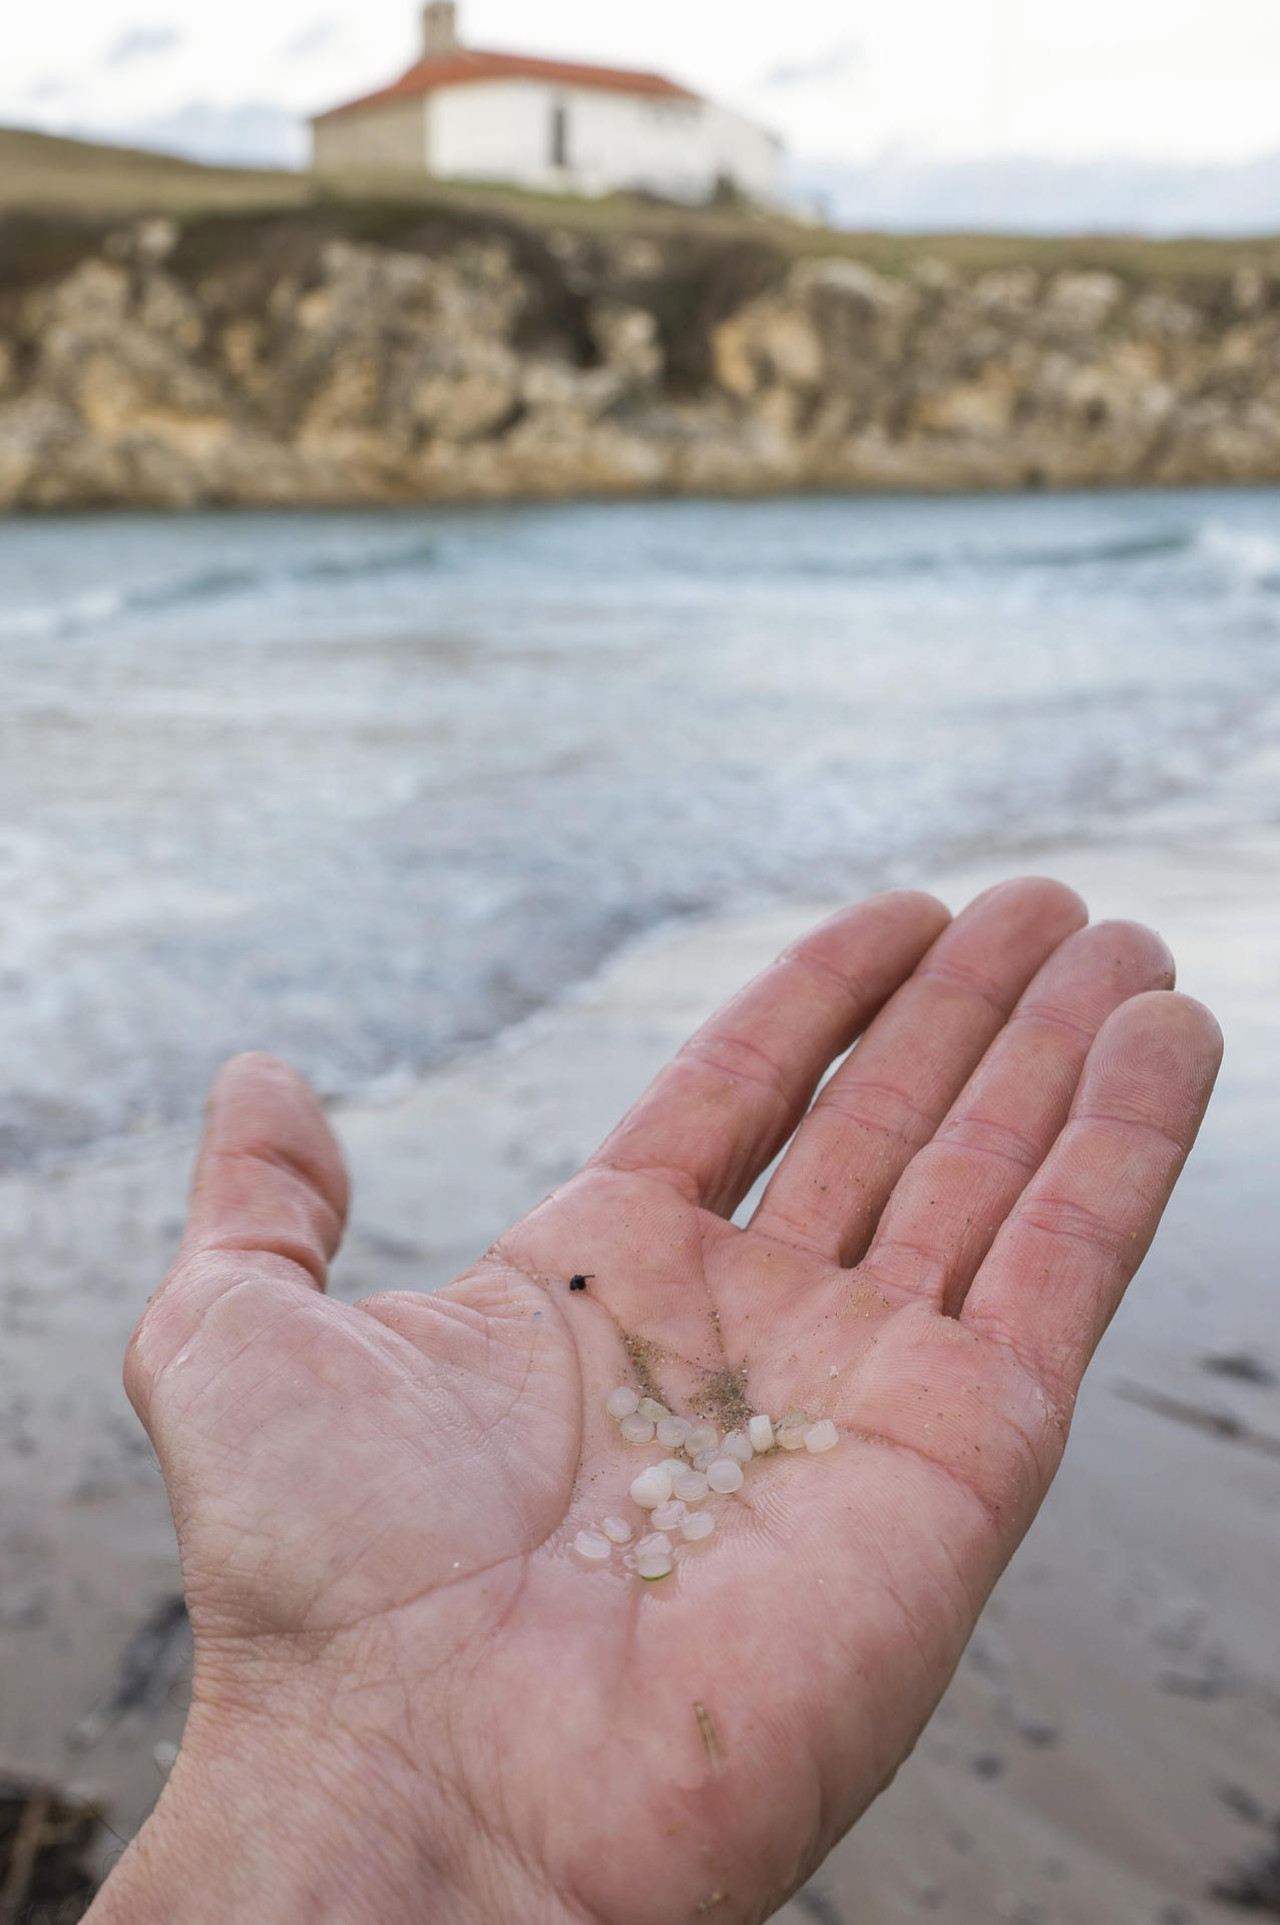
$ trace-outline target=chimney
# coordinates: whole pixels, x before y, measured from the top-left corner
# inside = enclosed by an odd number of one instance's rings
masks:
[[[448,56],[459,47],[456,0],[430,0],[430,4],[426,5],[423,16],[424,34],[423,45],[424,57],[429,60]]]

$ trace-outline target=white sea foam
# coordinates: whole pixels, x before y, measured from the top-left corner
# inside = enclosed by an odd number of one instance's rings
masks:
[[[106,624],[119,617],[128,607],[128,597],[121,590],[105,588],[42,605],[0,608],[0,642],[9,637],[47,639]]]
[[[1252,589],[1262,587],[1280,589],[1280,536],[1253,527],[1243,528],[1212,519],[1198,531],[1196,545],[1199,553],[1218,566],[1233,585]]]

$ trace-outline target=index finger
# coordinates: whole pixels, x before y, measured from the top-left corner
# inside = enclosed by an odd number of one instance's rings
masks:
[[[708,1209],[729,1215],[791,1135],[832,1061],[846,1050],[915,967],[951,918],[944,905],[924,893],[895,890],[843,911],[788,950],[696,1033],[591,1160],[589,1166],[656,1175]]]

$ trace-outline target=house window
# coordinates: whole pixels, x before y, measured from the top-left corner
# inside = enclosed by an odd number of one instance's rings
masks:
[[[564,104],[558,104],[552,109],[550,132],[550,154],[552,167],[565,169],[569,164],[569,130],[568,109]]]

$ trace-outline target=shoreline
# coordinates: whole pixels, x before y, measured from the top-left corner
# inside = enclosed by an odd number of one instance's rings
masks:
[[[1146,1267],[1094,1370],[1059,1485],[988,1611],[946,1701],[898,1781],[782,1917],[902,1925],[928,1911],[976,1925],[998,1918],[1052,1919],[1054,1925],[1185,1917],[1207,1925],[1237,1916],[1205,1894],[1267,1841],[1216,1789],[1236,1784],[1267,1810],[1280,1754],[1280,1685],[1264,1602],[1280,1579],[1273,1521],[1280,1468],[1227,1437],[1188,1425],[1123,1395],[1123,1384],[1280,1436],[1280,1389],[1206,1372],[1202,1359],[1246,1354],[1280,1375],[1275,1329],[1274,1091],[1280,1071],[1280,1015],[1271,1006],[1280,968],[1280,830],[1192,838],[1155,814],[1108,840],[972,862],[924,880],[956,905],[996,876],[1037,865],[1082,888],[1096,914],[1129,913],[1157,923],[1179,956],[1184,987],[1218,1007],[1228,1034],[1227,1068],[1203,1140]],[[195,1132],[178,1127],[57,1168],[0,1177],[3,1349],[0,1353],[0,1667],[0,1761],[106,1792],[118,1833],[127,1837],[153,1800],[182,1723],[186,1660],[176,1643],[157,1661],[157,1695],[84,1744],[84,1719],[111,1689],[130,1638],[177,1585],[171,1528],[152,1455],[118,1387],[122,1345],[177,1236]],[[631,941],[555,1003],[384,1100],[343,1100],[330,1110],[352,1165],[357,1203],[333,1287],[339,1297],[442,1283],[577,1164],[699,1020],[823,910],[791,906],[658,927]]]
[[[804,478],[792,481],[769,475],[734,487],[723,480],[709,485],[660,482],[610,485],[587,478],[579,486],[542,490],[407,493],[390,495],[330,494],[314,499],[201,498],[177,501],[128,500],[59,504],[0,504],[0,524],[47,526],[82,520],[97,522],[141,518],[182,522],[196,516],[204,518],[381,516],[422,511],[463,514],[479,509],[520,510],[672,503],[738,504],[795,501],[1014,501],[1026,498],[1065,499],[1099,497],[1266,493],[1280,491],[1280,458],[1274,470],[1254,475],[1205,475],[1204,479],[1145,475],[1033,481],[1008,478],[892,482],[875,478]]]
[[[677,945],[721,928],[776,927],[795,933],[835,911],[843,900],[781,899],[762,889],[722,904],[675,914],[657,914],[652,922],[621,937],[581,975],[566,978],[525,1015],[455,1044],[436,1061],[416,1066],[400,1063],[346,1087],[319,1091],[326,1112],[339,1132],[345,1116],[395,1109],[444,1077],[463,1075],[473,1067],[539,1043],[548,1024],[554,1031],[580,1000],[593,1001],[616,971],[627,972],[652,948]],[[892,862],[881,876],[868,878],[867,896],[895,887],[937,889],[953,878],[961,889],[974,876],[973,894],[986,885],[981,879],[1044,871],[1056,873],[1055,860],[1105,862],[1108,853],[1140,839],[1143,847],[1169,856],[1190,843],[1224,840],[1247,842],[1252,831],[1212,826],[1188,831],[1164,803],[1143,800],[1108,835],[1064,831],[1059,838],[1030,834],[1024,840],[1014,837],[994,848],[986,842],[980,857],[970,852],[933,869]],[[0,1164],[0,1187],[12,1179],[71,1181],[80,1169],[193,1156],[199,1129],[199,1113],[156,1126],[105,1133],[84,1143],[55,1146],[22,1163]],[[742,983],[733,980],[723,990],[724,1000]]]

